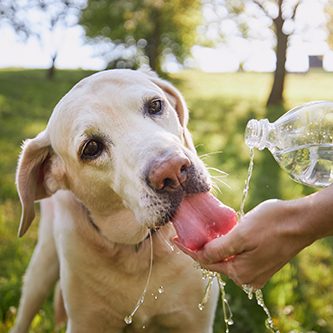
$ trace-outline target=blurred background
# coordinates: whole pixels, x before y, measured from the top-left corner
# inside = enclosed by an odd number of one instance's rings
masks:
[[[0,278],[0,333],[8,332],[15,318],[23,275],[36,241],[38,222],[22,240],[16,237],[20,214],[20,208],[14,182],[17,157],[23,140],[34,136],[43,129],[57,101],[80,79],[94,72],[108,68],[135,68],[149,66],[177,86],[184,95],[190,110],[190,127],[198,152],[210,169],[215,182],[220,189],[217,194],[225,203],[239,210],[249,159],[248,150],[244,143],[243,134],[247,121],[252,118],[267,118],[272,122],[293,106],[313,100],[333,100],[333,3],[329,0],[118,0],[0,0]],[[298,333],[333,332],[333,239],[328,237],[304,250],[271,279],[264,289],[265,300],[280,331]],[[268,198],[293,199],[315,191],[295,183],[280,169],[268,151],[257,151],[246,211]],[[233,333],[259,333],[267,331],[264,324],[265,315],[255,301],[249,301],[244,292],[230,281],[226,281],[228,297],[234,316]],[[32,323],[31,332],[53,332],[52,293]],[[215,333],[225,332],[220,306],[216,314]]]

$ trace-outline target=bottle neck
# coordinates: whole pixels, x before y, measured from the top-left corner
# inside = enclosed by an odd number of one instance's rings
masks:
[[[259,120],[251,119],[247,124],[245,132],[245,142],[249,148],[256,148],[260,150],[262,150],[265,148],[271,148],[271,144],[268,139],[268,135],[272,128],[272,124],[267,120],[269,119],[263,119]]]

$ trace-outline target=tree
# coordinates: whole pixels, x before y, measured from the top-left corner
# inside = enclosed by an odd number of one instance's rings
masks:
[[[46,44],[46,40],[50,40],[53,34],[55,34],[57,29],[64,29],[76,25],[78,21],[79,14],[86,0],[30,0],[31,9],[35,11],[35,16],[37,13],[41,16],[38,25],[33,25],[33,30],[43,46]],[[53,79],[55,72],[55,64],[57,59],[59,46],[55,42],[52,46],[50,58],[51,61],[50,66],[47,71],[47,79]]]
[[[283,104],[283,95],[285,83],[286,71],[285,67],[289,37],[293,32],[295,28],[289,28],[289,32],[285,27],[287,21],[290,27],[294,26],[297,9],[301,2],[301,0],[297,1],[293,4],[290,4],[290,1],[284,0],[271,1],[253,0],[254,2],[272,22],[272,27],[275,33],[276,39],[276,68],[274,74],[274,79],[270,94],[267,101],[267,106]],[[269,9],[269,5],[276,7],[272,10]]]
[[[234,29],[235,33],[249,39],[262,39],[274,37],[275,42],[276,68],[274,74],[274,78],[271,90],[267,102],[267,106],[274,105],[278,105],[283,103],[283,95],[286,73],[285,67],[287,50],[290,36],[295,32],[295,20],[299,6],[306,0],[206,0],[205,3],[216,8],[214,11],[218,14],[218,7],[223,8],[220,15],[220,27],[226,21],[231,21],[235,25]],[[226,38],[222,28],[222,38]],[[260,28],[257,27],[259,22]]]
[[[0,24],[4,23],[9,25],[21,36],[25,39],[31,38],[33,37],[38,39],[43,46],[50,40],[57,29],[61,27],[63,29],[77,24],[80,11],[83,6],[86,2],[85,0],[0,0]],[[50,54],[51,63],[47,73],[47,78],[52,79],[55,72],[55,63],[57,58],[59,45],[52,45],[51,56]]]
[[[82,12],[80,22],[84,27],[87,36],[91,38],[102,37],[117,45],[133,46],[134,44],[139,47],[148,58],[150,67],[160,73],[163,60],[167,55],[172,54],[181,63],[189,53],[191,46],[195,43],[196,37],[196,30],[200,21],[201,13],[201,5],[200,0],[119,0],[88,0],[87,8]]]

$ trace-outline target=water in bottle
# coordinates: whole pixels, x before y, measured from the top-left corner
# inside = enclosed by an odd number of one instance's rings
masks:
[[[261,150],[267,147],[273,155],[275,159],[283,169],[287,171],[294,180],[305,185],[316,187],[325,187],[333,183],[333,102],[322,101],[305,104],[295,108],[286,113],[272,124],[266,119],[257,120],[253,119],[248,122],[245,134],[245,142],[251,148],[257,148]]]

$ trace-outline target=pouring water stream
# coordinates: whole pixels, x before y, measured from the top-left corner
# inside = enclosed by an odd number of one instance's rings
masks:
[[[270,331],[274,333],[280,333],[278,329],[274,325],[272,317],[269,310],[264,301],[263,293],[261,289],[255,289],[251,286],[247,285],[242,285],[242,289],[247,295],[250,300],[252,299],[254,294],[258,305],[261,306],[267,317],[265,324]],[[240,207],[240,211],[238,213],[239,221],[244,215],[244,207],[248,196],[249,188],[250,183],[253,171],[254,163],[254,149],[250,147],[250,160],[248,169],[248,173],[244,188]]]

